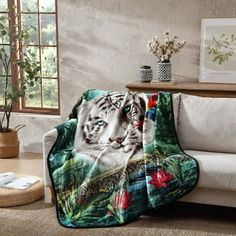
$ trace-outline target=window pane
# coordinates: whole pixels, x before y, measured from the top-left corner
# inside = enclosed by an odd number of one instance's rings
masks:
[[[0,76],[5,74],[5,72],[2,61],[0,59]]]
[[[39,0],[39,11],[42,12],[55,12],[55,0]]]
[[[2,53],[4,59],[6,59],[8,61],[10,57],[10,46],[2,45],[0,45],[0,50],[4,50],[5,52],[6,53]],[[0,75],[6,75],[6,72],[3,65],[2,60],[0,60]],[[11,73],[11,66],[9,66],[8,71],[9,76]]]
[[[27,40],[26,40],[25,44],[38,44],[38,15],[36,14],[22,14],[22,19],[23,29],[28,30],[28,31],[30,34],[30,38]]]
[[[7,5],[7,0],[0,0],[0,11],[4,11],[2,12],[7,11],[8,11],[8,5],[7,7],[8,3]]]
[[[42,76],[45,77],[57,77],[57,52],[56,47],[43,47],[41,52],[42,72]]]
[[[34,12],[38,11],[38,9],[37,0],[21,0],[21,11],[24,12]]]
[[[56,21],[55,14],[44,14],[42,15],[41,16],[41,43],[45,45],[56,45]]]
[[[9,27],[8,14],[6,13],[0,13],[0,28],[1,32],[0,37],[1,35],[0,40],[0,44],[8,44],[9,42],[9,35],[8,37]],[[3,33],[4,35],[1,34]]]
[[[31,60],[32,58],[35,62],[39,62],[40,61],[39,52],[39,47],[37,46],[27,46],[23,48],[24,53],[29,53],[29,52],[34,54],[36,55],[35,57],[31,57]]]
[[[43,79],[43,85],[42,83],[43,91],[43,107],[46,108],[58,108],[58,81],[55,79]]]
[[[36,86],[30,87],[32,86],[28,86],[26,90],[25,105],[27,107],[41,107],[41,85],[38,81],[38,83],[34,85]],[[33,96],[32,98],[30,97]]]
[[[6,78],[1,76],[0,77],[0,105],[4,105],[4,98],[5,86]],[[12,87],[11,88],[11,84],[12,82],[11,77],[9,77],[8,80],[9,81],[8,84],[8,91],[10,91]]]
[[[1,77],[0,75],[0,105],[3,105],[4,103],[4,95],[5,81],[5,77]]]

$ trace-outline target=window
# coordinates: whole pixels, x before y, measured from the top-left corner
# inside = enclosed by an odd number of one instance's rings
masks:
[[[29,50],[36,55],[37,61],[39,61],[41,66],[40,77],[40,82],[33,87],[27,87],[25,98],[21,100],[16,108],[16,111],[27,112],[34,112],[50,114],[59,114],[59,86],[58,63],[58,53],[57,30],[57,11],[56,0],[0,0],[0,17],[12,14],[11,10],[14,5],[16,6],[16,11],[21,14],[17,22],[10,21],[10,25],[6,20],[5,24],[10,26],[13,24],[19,24],[20,29],[30,29],[30,38],[25,41],[24,45],[20,45],[20,51],[19,56],[22,57],[25,51]],[[4,72],[3,67],[0,63],[0,103],[3,103],[4,85]],[[0,48],[3,47],[9,52],[10,46],[10,42],[15,39],[7,36],[0,41]],[[14,84],[14,80],[18,75],[14,65],[11,66],[11,74],[9,78]],[[20,76],[25,76],[21,74]]]

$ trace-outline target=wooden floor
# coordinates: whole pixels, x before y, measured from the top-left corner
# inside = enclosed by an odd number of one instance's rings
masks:
[[[38,176],[42,178],[43,176],[43,159],[42,154],[30,153],[21,153],[18,158],[0,159],[0,173],[5,172],[14,172],[17,174],[22,174],[33,175]]]

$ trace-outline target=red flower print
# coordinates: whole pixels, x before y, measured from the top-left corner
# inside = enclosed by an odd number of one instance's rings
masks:
[[[159,170],[151,174],[152,180],[151,180],[147,183],[154,185],[155,188],[158,188],[167,187],[167,184],[166,183],[172,178],[172,174],[169,174],[167,173],[162,169]]]
[[[153,95],[149,97],[147,106],[149,110],[150,108],[151,110],[151,108],[156,106],[157,101],[158,97],[157,95]]]
[[[130,201],[130,200],[132,196],[132,195],[130,192],[129,194],[127,190],[123,191],[122,193],[118,192],[115,197],[115,201],[114,208],[116,208],[116,209],[120,207],[120,208],[124,209],[128,209],[130,205],[132,205],[132,203]]]

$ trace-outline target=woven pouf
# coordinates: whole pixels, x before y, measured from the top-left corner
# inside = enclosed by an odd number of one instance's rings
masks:
[[[0,188],[0,207],[6,207],[22,205],[26,204],[31,203],[42,198],[44,195],[44,188],[43,181],[41,178],[34,176],[35,177],[39,179],[39,181],[28,188],[23,190],[4,188]],[[18,176],[21,177],[28,177],[24,175],[25,176]]]

